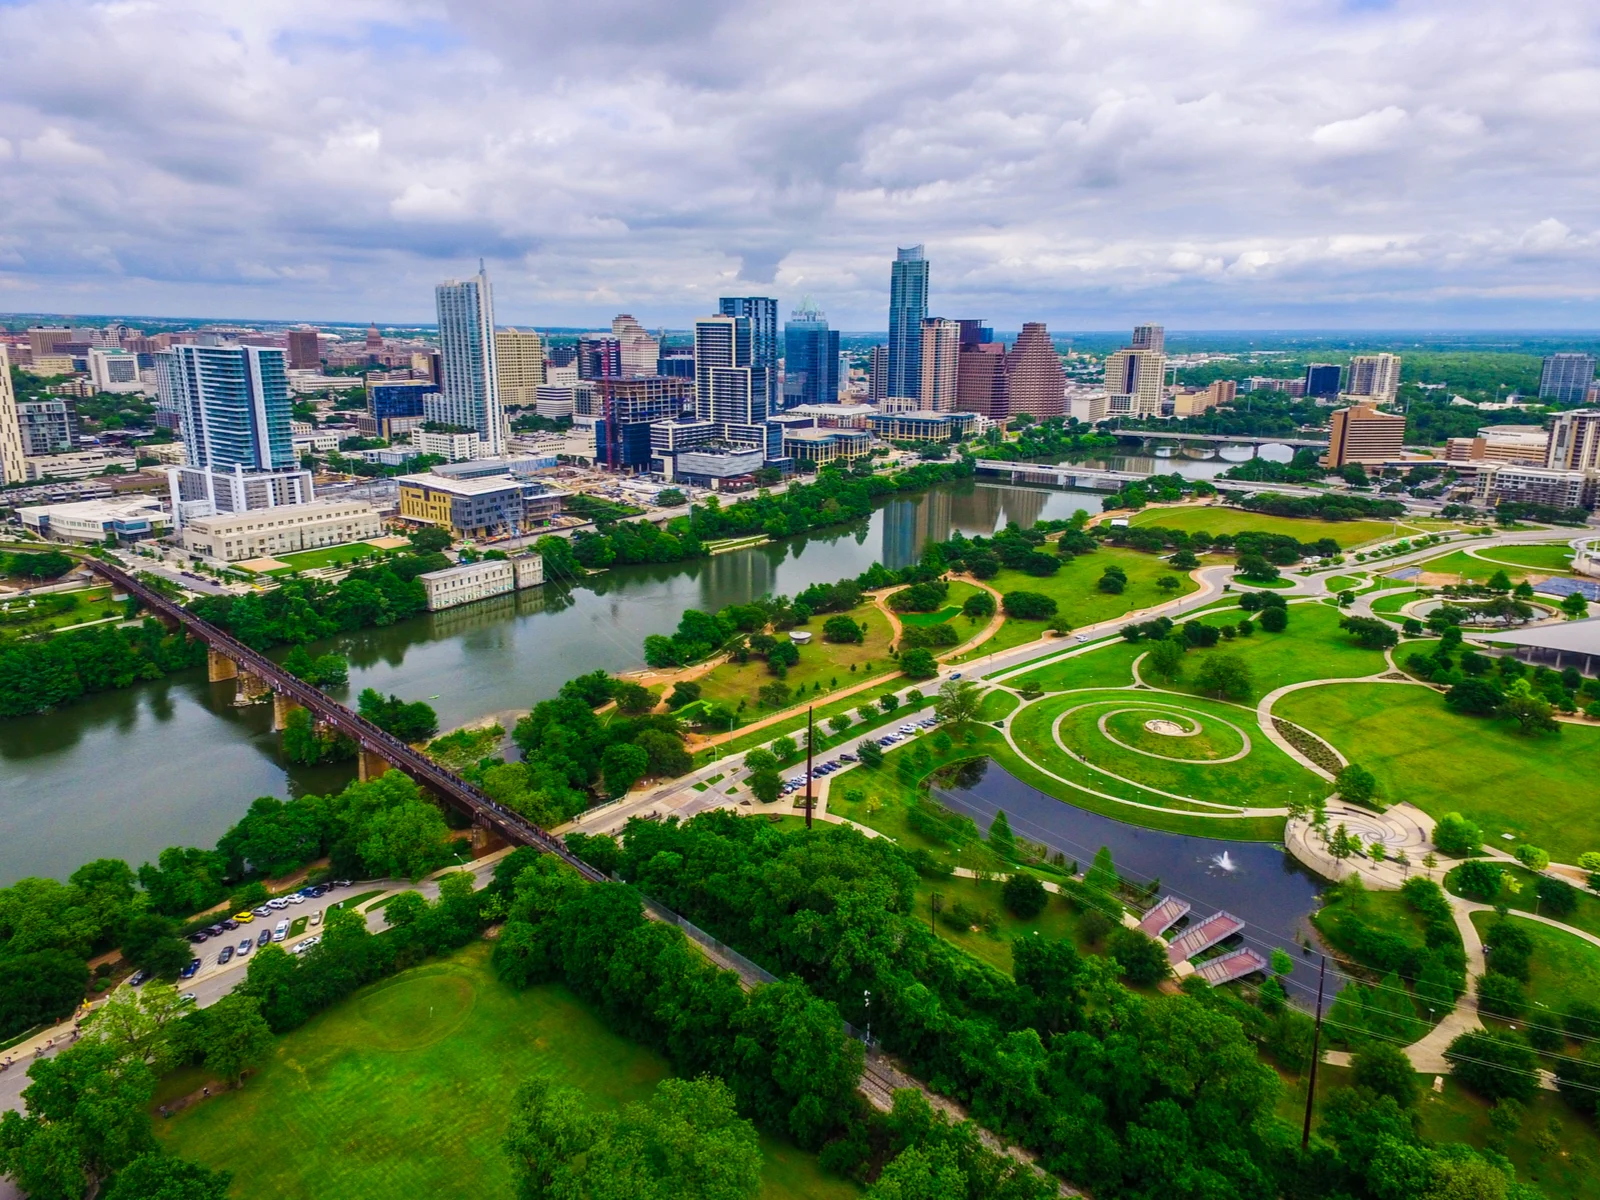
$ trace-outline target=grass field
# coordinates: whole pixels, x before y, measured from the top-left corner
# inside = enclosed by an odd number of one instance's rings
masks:
[[[1378,597],[1372,600],[1371,608],[1374,613],[1393,616],[1397,616],[1403,607],[1421,598],[1414,590],[1408,590]]]
[[[1513,544],[1502,546],[1491,546],[1480,551],[1483,557],[1498,563],[1551,572],[1565,572],[1570,569],[1573,559],[1572,547],[1562,544]]]
[[[1562,1019],[1578,1001],[1593,1002],[1600,993],[1600,948],[1582,939],[1538,922],[1513,917],[1532,939],[1533,951],[1529,961],[1529,978],[1526,988],[1531,1004],[1529,1020],[1548,1025],[1562,1025]],[[1481,937],[1498,919],[1494,912],[1475,912],[1470,916]]]
[[[992,933],[982,929],[957,929],[941,918],[935,927],[937,935],[1010,977],[1013,966],[1012,939],[1038,936],[1052,940],[1069,938],[1081,953],[1093,952],[1094,947],[1081,933],[1081,915],[1070,909],[1064,899],[1056,895],[1050,896],[1046,908],[1034,920],[1024,921],[1011,914],[1001,901],[1001,883],[953,877],[948,879],[919,880],[916,893],[917,911],[924,922],[930,921],[930,900],[933,893],[939,893],[946,911],[957,903],[963,903],[975,911],[992,913],[996,918],[996,928]]]
[[[500,984],[487,967],[488,947],[481,943],[449,959],[417,968],[370,987],[277,1042],[272,1058],[241,1090],[225,1093],[157,1124],[160,1139],[175,1153],[236,1174],[232,1195],[240,1200],[312,1200],[331,1195],[359,1200],[408,1200],[416,1196],[510,1195],[510,1173],[500,1148],[511,1093],[527,1077],[542,1070],[585,1092],[596,1109],[644,1099],[669,1071],[665,1060],[612,1032],[561,986],[546,985],[518,993]],[[860,1194],[854,1185],[822,1173],[815,1158],[765,1136],[764,1198],[842,1198]],[[158,1101],[198,1088],[204,1077],[190,1070],[168,1079]]]
[[[823,620],[814,620],[809,628],[814,637],[809,644],[799,647],[800,663],[789,670],[785,681],[793,691],[804,687],[809,693],[818,682],[824,690],[817,694],[819,699],[835,687],[847,687],[871,677],[864,672],[888,673],[896,668],[889,654],[893,633],[888,619],[876,605],[867,601],[844,615],[868,627],[862,643],[829,643],[822,640]],[[735,707],[743,699],[751,710],[759,712],[757,692],[775,679],[763,660],[753,658],[748,664],[723,663],[701,678],[702,698],[709,702],[724,702]]]
[[[1503,904],[1513,910],[1531,913],[1541,912],[1575,928],[1600,936],[1600,898],[1590,892],[1579,889],[1577,908],[1571,915],[1559,915],[1546,911],[1546,906],[1538,904],[1535,887],[1538,876],[1522,867],[1504,862],[1496,862],[1504,873],[1501,891],[1493,900],[1496,905]],[[1453,885],[1457,871],[1453,870],[1445,876],[1445,887],[1453,894],[1459,894]]]
[[[992,688],[983,695],[979,713],[979,720],[990,722],[1001,720],[1015,710],[1019,703],[1018,698],[1010,693]]]
[[[1288,694],[1275,707],[1274,712],[1322,736],[1378,778],[1380,796],[1389,803],[1409,801],[1436,818],[1455,810],[1481,825],[1486,840],[1496,843],[1503,832],[1547,850],[1559,862],[1575,862],[1579,853],[1600,848],[1600,807],[1591,802],[1593,781],[1600,773],[1600,728],[1566,724],[1559,734],[1530,738],[1519,735],[1514,722],[1458,716],[1445,708],[1441,695],[1429,689],[1387,684],[1335,684]]]
[[[1207,505],[1178,508],[1147,509],[1135,515],[1130,523],[1134,525],[1152,525],[1189,532],[1202,531],[1212,534],[1234,534],[1247,530],[1291,536],[1302,542],[1313,542],[1330,537],[1346,550],[1396,536],[1396,523],[1384,521],[1333,522],[1272,516],[1219,505]],[[1399,533],[1407,532],[1402,524]]]
[[[1135,610],[1151,607],[1193,592],[1199,585],[1155,556],[1109,547],[1064,562],[1056,576],[1041,578],[1005,569],[989,582],[1003,594],[1014,591],[1028,591],[1048,595],[1057,601],[1059,614],[1075,628],[1118,617]],[[1044,634],[1047,622],[1008,618],[999,631],[981,646],[983,654],[1034,641]],[[1106,568],[1114,564],[1127,572],[1127,587],[1120,595],[1099,592],[1097,584]],[[1180,588],[1171,592],[1161,591],[1155,581],[1170,574],[1180,580]]]
[[[1133,684],[1132,664],[1148,647],[1117,639],[1087,652],[1062,659],[1006,680],[1006,686],[1018,688],[1032,682],[1049,692],[1090,687],[1121,687]]]
[[[1345,590],[1359,590],[1367,586],[1369,580],[1365,576],[1345,575],[1335,575],[1327,578],[1324,582],[1329,592],[1336,593]]]
[[[1194,682],[1208,657],[1220,654],[1236,656],[1250,666],[1256,698],[1286,684],[1317,679],[1356,678],[1381,672],[1387,667],[1382,652],[1360,648],[1350,636],[1338,628],[1342,611],[1324,604],[1291,604],[1288,628],[1277,635],[1260,629],[1251,637],[1219,641],[1215,648],[1190,650],[1184,660],[1183,674],[1178,681],[1161,685],[1193,694]],[[1200,618],[1210,625],[1234,625],[1248,613],[1233,608]]]
[[[1332,946],[1348,954],[1353,941],[1344,931],[1351,919],[1358,919],[1369,927],[1398,937],[1414,948],[1425,947],[1426,923],[1422,916],[1413,910],[1398,892],[1362,890],[1358,891],[1340,885],[1325,893],[1325,904],[1312,915],[1312,922]]]
[[[983,590],[974,584],[961,580],[950,580],[946,602],[941,609],[930,613],[897,613],[903,625],[928,625],[939,624],[957,618],[966,600],[972,595]],[[958,620],[957,627],[965,639],[975,634],[986,622],[967,618]]]
[[[1426,573],[1453,577],[1454,581],[1477,582],[1486,581],[1498,571],[1504,571],[1509,579],[1514,583],[1524,578],[1542,578],[1555,572],[1556,568],[1539,568],[1492,562],[1469,555],[1463,551],[1458,551],[1414,565]]]
[[[50,602],[47,597],[72,597],[75,601],[74,606],[58,613],[0,622],[0,634],[11,636],[40,633],[91,622],[121,617],[123,613],[123,605],[110,599],[111,591],[110,587],[92,587],[59,593],[50,593],[37,597],[14,596],[1,601],[10,605],[11,613],[7,617],[28,611],[29,600],[37,600],[41,607]]]
[[[274,557],[280,562],[287,564],[286,568],[279,568],[266,572],[270,575],[279,576],[292,572],[349,564],[360,558],[381,552],[381,548],[366,542],[359,542],[316,549]]]

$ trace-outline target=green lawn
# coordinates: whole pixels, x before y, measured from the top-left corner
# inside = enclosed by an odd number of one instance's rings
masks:
[[[1494,904],[1503,904],[1511,909],[1553,917],[1572,927],[1600,936],[1600,898],[1591,892],[1579,888],[1578,905],[1572,914],[1563,916],[1546,911],[1546,907],[1538,903],[1535,888],[1538,876],[1525,868],[1501,861],[1496,863],[1504,872],[1501,891],[1494,899]],[[1458,870],[1453,870],[1445,876],[1445,887],[1453,894],[1460,895],[1453,884]]]
[[[1369,582],[1368,577],[1349,575],[1338,575],[1328,577],[1324,582],[1329,592],[1336,593],[1345,590],[1358,590],[1364,588]]]
[[[930,921],[930,898],[936,891],[941,897],[946,911],[959,902],[980,913],[992,913],[996,918],[996,929],[991,933],[982,928],[957,929],[941,917],[936,926],[937,935],[1010,977],[1013,967],[1012,940],[1017,937],[1040,937],[1052,940],[1070,938],[1081,953],[1092,953],[1096,948],[1080,932],[1081,915],[1070,908],[1063,897],[1051,895],[1044,911],[1032,920],[1023,921],[1008,911],[1001,900],[1000,882],[953,877],[948,879],[920,879],[916,891],[917,909],[923,922]]]
[[[1564,1015],[1579,1001],[1593,1002],[1600,993],[1600,948],[1585,940],[1535,921],[1512,918],[1529,934],[1533,944],[1526,990],[1532,1005],[1528,1018],[1544,1025],[1561,1026]],[[1470,917],[1481,935],[1485,934],[1498,918],[1494,912],[1474,912]]]
[[[1373,599],[1371,603],[1371,608],[1374,613],[1393,616],[1397,616],[1403,607],[1421,598],[1414,589],[1396,592]]]
[[[162,1142],[180,1155],[235,1172],[233,1197],[291,1200],[338,1196],[361,1200],[408,1200],[417,1196],[510,1195],[510,1172],[500,1148],[511,1094],[524,1079],[541,1070],[584,1091],[597,1109],[645,1099],[669,1068],[660,1056],[610,1031],[563,987],[550,984],[518,993],[498,983],[488,968],[488,946],[479,944],[449,959],[424,965],[372,986],[278,1041],[273,1056],[242,1090],[225,1093],[157,1124]],[[854,1185],[822,1173],[814,1158],[772,1138],[763,1136],[765,1198],[845,1198],[859,1193]],[[164,1097],[183,1093],[202,1081],[197,1072],[181,1072],[164,1087]]]
[[[1148,649],[1145,645],[1131,644],[1119,638],[1102,644],[1092,650],[1061,659],[1021,675],[1013,676],[1005,681],[1007,686],[1018,688],[1032,682],[1049,692],[1088,687],[1114,687],[1127,686],[1133,684],[1132,663]]]
[[[1482,826],[1486,841],[1497,841],[1502,832],[1546,849],[1558,861],[1575,863],[1577,854],[1600,848],[1600,806],[1592,801],[1593,780],[1600,775],[1600,728],[1564,724],[1559,734],[1528,738],[1515,733],[1515,722],[1459,716],[1446,709],[1441,695],[1429,689],[1391,684],[1337,684],[1294,692],[1275,705],[1274,713],[1319,734],[1378,778],[1380,795],[1389,802],[1409,801],[1436,818],[1456,810]]]
[[[868,677],[862,673],[869,664],[878,673],[897,669],[889,654],[893,630],[885,614],[869,600],[844,615],[868,627],[863,643],[829,643],[822,640],[823,619],[814,620],[808,628],[813,635],[811,643],[799,647],[800,663],[789,670],[785,681],[792,690],[804,687],[809,691],[819,681],[824,689],[849,686]],[[722,663],[700,679],[703,700],[736,706],[741,699],[747,702],[747,712],[759,710],[757,692],[775,679],[762,659],[752,658],[748,664]]]
[[[367,542],[356,542],[273,557],[278,561],[286,564],[286,568],[276,568],[266,573],[276,577],[295,571],[301,571],[326,567],[347,565],[369,555],[385,553],[381,548]]]
[[[0,616],[0,636],[15,636],[40,633],[91,622],[122,617],[123,605],[110,599],[110,587],[92,587],[57,593],[47,593],[36,596],[12,596],[0,601],[9,606],[10,612]],[[24,615],[64,603],[64,598],[71,598],[71,605],[62,611],[43,615]],[[35,609],[29,610],[30,601],[35,602]]]
[[[1212,534],[1234,534],[1247,530],[1291,536],[1302,542],[1313,542],[1330,537],[1346,550],[1395,536],[1395,523],[1383,521],[1362,521],[1336,522],[1273,516],[1217,505],[1207,505],[1171,509],[1146,509],[1130,519],[1132,525],[1152,525],[1189,532],[1202,531]]]
[[[1378,931],[1394,935],[1419,950],[1425,946],[1426,922],[1398,892],[1365,890],[1355,891],[1342,886],[1329,888],[1322,907],[1312,915],[1313,924],[1330,944],[1351,957],[1352,940],[1344,931],[1353,918]]]
[[[923,626],[943,623],[957,616],[968,598],[982,589],[971,583],[961,580],[951,580],[945,605],[933,613],[897,613],[903,625],[919,625]],[[971,637],[986,621],[973,621],[969,619],[958,626],[965,637]]]
[[[1010,693],[997,689],[992,689],[983,694],[978,719],[990,723],[1001,720],[1015,710],[1019,703],[1018,698]]]
[[[1497,563],[1551,572],[1565,572],[1570,569],[1573,559],[1573,552],[1570,546],[1563,544],[1514,544],[1488,547],[1480,551],[1482,556]]]
[[[808,722],[805,707],[797,707],[792,715],[769,725],[741,734],[725,742],[698,752],[695,760],[702,765],[719,757],[764,745],[781,736],[796,738],[804,732]],[[847,712],[854,718],[859,707],[865,704],[875,704],[879,697],[890,692],[901,693],[914,685],[902,676],[885,679],[881,685],[835,699],[822,699],[827,693],[820,693],[815,708],[815,719],[820,729],[828,718],[840,712]],[[766,710],[751,711],[747,706],[744,716],[753,721],[768,715]],[[922,690],[931,695],[931,687],[924,685]]]
[[[1178,681],[1161,686],[1194,693],[1194,682],[1207,658],[1219,654],[1237,656],[1251,668],[1256,698],[1286,684],[1317,679],[1357,678],[1386,670],[1383,652],[1361,648],[1351,636],[1338,628],[1342,610],[1323,604],[1291,604],[1287,629],[1275,635],[1258,628],[1254,636],[1223,640],[1211,649],[1190,649],[1184,660],[1183,674]],[[1233,625],[1248,614],[1238,609],[1225,609],[1199,619],[1220,626]],[[1147,682],[1159,682],[1146,671]]]
[[[1452,577],[1451,582],[1488,580],[1498,571],[1504,571],[1509,579],[1516,582],[1524,578],[1542,578],[1562,569],[1555,567],[1542,567],[1493,562],[1458,551],[1416,565],[1424,572]],[[1494,553],[1494,549],[1487,549],[1484,554]]]
[[[1058,574],[1043,579],[1012,570],[1003,570],[989,582],[1002,593],[1025,591],[1047,595],[1057,600],[1059,614],[1076,628],[1115,618],[1138,609],[1149,608],[1197,590],[1197,585],[1189,577],[1155,556],[1113,547],[1107,547],[1063,562]],[[983,654],[1034,641],[1044,634],[1047,622],[1008,618],[1000,630],[981,646]],[[1097,585],[1107,566],[1118,565],[1127,573],[1127,587],[1120,595],[1100,592]],[[1156,586],[1157,580],[1170,574],[1181,580],[1179,589],[1167,593]]]

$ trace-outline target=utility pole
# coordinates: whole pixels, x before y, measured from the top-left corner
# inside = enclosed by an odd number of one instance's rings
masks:
[[[1308,1149],[1318,1063],[1320,1052],[1320,1033],[1322,1022],[1322,1010],[1326,962],[1326,955],[1320,955],[1320,961],[1312,1060],[1310,1072],[1302,1139],[1302,1153]]]
[[[808,831],[812,828],[813,794],[813,770],[814,722],[813,715],[815,706],[808,706],[806,771],[805,826]]]

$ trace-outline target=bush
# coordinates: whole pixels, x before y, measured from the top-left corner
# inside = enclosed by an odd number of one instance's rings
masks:
[[[1056,615],[1058,606],[1056,600],[1043,594],[1024,591],[1014,591],[1003,594],[1002,605],[1006,616],[1029,620],[1045,620]]]
[[[1268,632],[1275,633],[1283,632],[1286,628],[1288,623],[1288,613],[1286,608],[1278,607],[1262,608],[1259,619],[1259,623],[1262,629]]]
[[[1024,920],[1031,920],[1045,910],[1048,900],[1048,894],[1042,883],[1034,876],[1019,871],[1008,878],[1002,888],[1002,901],[1013,914]]]
[[[1480,1011],[1489,1015],[1509,1020],[1519,1020],[1527,1010],[1527,998],[1521,983],[1507,975],[1492,970],[1478,977],[1476,986]]]
[[[1372,806],[1381,809],[1384,805],[1373,803],[1377,788],[1377,778],[1369,771],[1355,763],[1350,763],[1339,771],[1335,780],[1335,786],[1341,799],[1355,804]]]
[[[673,690],[667,698],[668,707],[675,710],[700,699],[703,687],[697,682],[687,681],[675,683]]]
[[[1564,917],[1569,916],[1576,911],[1580,892],[1563,880],[1541,876],[1536,883],[1535,890],[1543,912],[1556,917]]]
[[[1463,897],[1485,903],[1493,902],[1498,895],[1503,881],[1503,869],[1485,860],[1472,859],[1463,863],[1455,872],[1455,888]]]
[[[1483,839],[1481,829],[1458,813],[1449,813],[1436,824],[1434,832],[1434,844],[1440,852],[1453,857],[1464,858],[1474,853],[1481,847]]]
[[[1512,1099],[1525,1103],[1533,1098],[1538,1092],[1537,1058],[1525,1041],[1515,1033],[1500,1031],[1476,1031],[1463,1034],[1452,1041],[1445,1053],[1453,1074],[1467,1087],[1488,1100]]]

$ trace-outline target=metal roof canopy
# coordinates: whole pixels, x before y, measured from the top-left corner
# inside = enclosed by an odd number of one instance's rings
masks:
[[[1496,631],[1482,637],[1492,644],[1522,646],[1587,655],[1600,655],[1600,618],[1588,618],[1516,631]]]

